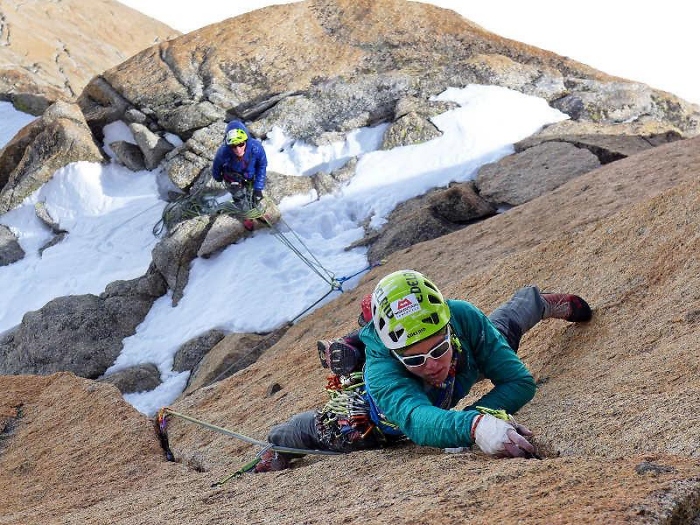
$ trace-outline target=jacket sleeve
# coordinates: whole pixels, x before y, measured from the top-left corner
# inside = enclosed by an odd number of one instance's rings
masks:
[[[255,162],[254,171],[254,182],[253,189],[262,191],[264,189],[266,182],[266,178],[267,160],[265,150],[261,143],[256,141],[254,155]]]
[[[369,392],[376,404],[390,422],[395,424],[416,444],[443,448],[448,447],[470,446],[472,443],[470,437],[471,423],[477,412],[447,410],[433,406],[423,387],[423,382],[405,369],[403,365],[389,353],[388,349],[382,345],[371,323],[360,330],[361,337],[366,346],[366,357],[365,374]]]
[[[223,178],[222,170],[224,163],[224,153],[221,147],[217,150],[215,155],[212,167],[212,176],[215,181],[221,182]]]
[[[535,379],[485,314],[472,305],[464,301],[448,301],[452,314],[452,324],[463,345],[463,351],[471,352],[479,371],[494,384],[494,388],[469,407],[482,406],[495,409],[502,409],[511,414],[516,412],[534,397],[536,390]]]

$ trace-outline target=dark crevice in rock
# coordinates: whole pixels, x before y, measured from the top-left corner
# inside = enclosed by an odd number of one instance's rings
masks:
[[[23,415],[23,410],[22,412],[23,405],[21,404],[14,407],[15,411],[15,416],[6,417],[4,420],[0,420],[0,425],[2,425],[2,429],[0,431],[0,454],[2,454],[7,444],[14,434],[18,424]]]
[[[158,56],[162,62],[166,65],[171,72],[173,77],[181,85],[187,90],[188,94],[192,100],[196,100],[195,94],[189,84],[188,84],[180,73],[179,69],[176,65],[174,60],[169,56],[169,48],[166,43],[159,45],[159,52]]]
[[[585,149],[589,151],[597,157],[602,166],[625,158],[628,156],[616,152],[613,152],[605,148],[598,147],[590,144],[586,144],[578,142],[568,142],[580,149]]]
[[[264,113],[278,104],[282,100],[289,97],[303,95],[307,93],[300,91],[288,91],[268,97],[259,98],[232,108],[227,111],[226,117],[227,121],[236,120],[250,121],[258,119]]]

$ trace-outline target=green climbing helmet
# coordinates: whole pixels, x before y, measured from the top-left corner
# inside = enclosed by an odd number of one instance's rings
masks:
[[[432,336],[448,324],[450,317],[450,310],[438,288],[432,282],[419,272],[411,270],[401,270],[390,274],[381,279],[374,289],[371,302],[373,324],[383,344],[389,349],[397,351]]]
[[[226,143],[230,146],[236,146],[245,143],[248,139],[248,135],[244,130],[237,128],[233,128],[226,133]]]

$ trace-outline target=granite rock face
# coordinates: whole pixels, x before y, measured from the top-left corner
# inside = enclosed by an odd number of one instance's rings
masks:
[[[0,100],[9,100],[21,111],[40,116],[46,108],[57,100],[71,101],[77,97],[92,77],[117,64],[154,43],[178,36],[179,32],[116,1],[110,0],[98,0],[88,3],[77,0],[45,1],[27,1],[5,0],[0,7]]]
[[[457,455],[412,445],[335,457],[304,457],[293,471],[235,478],[213,492],[210,485],[249,461],[258,450],[245,443],[172,418],[169,423],[170,444],[178,463],[164,462],[152,421],[125,402],[120,392],[157,387],[159,364],[151,363],[95,381],[109,367],[156,299],[170,292],[174,307],[183,296],[192,260],[212,254],[247,235],[239,220],[224,216],[178,220],[154,248],[152,265],[142,278],[110,284],[103,294],[56,298],[0,338],[1,373],[0,378],[0,489],[7,523],[87,522],[209,523],[234,518],[242,523],[358,522],[545,523],[696,523],[700,518],[697,443],[700,436],[693,417],[700,398],[695,351],[700,310],[698,108],[669,94],[604,74],[560,56],[496,36],[449,11],[412,1],[309,0],[262,9],[147,48],[96,74],[73,104],[56,102],[0,152],[0,202],[9,207],[56,171],[74,160],[103,161],[102,126],[123,119],[135,135],[130,154],[148,169],[163,168],[183,196],[214,186],[209,179],[211,161],[227,121],[240,118],[262,140],[279,127],[292,140],[318,145],[343,140],[358,126],[384,126],[382,149],[428,141],[441,134],[430,118],[451,108],[432,99],[447,87],[489,83],[541,97],[570,117],[516,144],[514,153],[482,169],[475,181],[438,188],[397,208],[381,231],[368,230],[364,243],[383,264],[363,277],[358,287],[294,323],[267,334],[224,334],[215,327],[182,345],[176,370],[192,372],[186,392],[171,408],[262,440],[273,425],[327,402],[325,371],[318,364],[315,340],[339,336],[356,328],[360,300],[389,271],[412,267],[428,274],[448,297],[463,298],[489,313],[523,285],[582,294],[594,309],[594,319],[584,326],[553,320],[538,324],[524,338],[518,353],[537,381],[538,394],[516,417],[532,429],[543,460],[495,460],[473,450]],[[266,195],[275,202],[292,193],[329,193],[353,176],[357,158],[329,171],[298,178],[270,171]],[[25,100],[48,101],[47,92],[25,78]],[[491,387],[480,382],[465,402],[472,402]],[[372,483],[345,483],[349,475]]]

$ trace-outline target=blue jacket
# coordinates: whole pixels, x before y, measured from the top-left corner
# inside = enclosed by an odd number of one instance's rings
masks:
[[[473,444],[470,437],[472,421],[478,412],[472,408],[456,411],[437,407],[442,390],[430,387],[419,378],[409,372],[389,351],[382,343],[371,322],[360,330],[360,336],[366,347],[366,362],[364,372],[366,387],[374,405],[380,410],[388,421],[395,424],[413,443],[441,448],[469,446]],[[472,405],[504,410],[513,414],[533,398],[536,389],[533,377],[486,315],[467,301],[447,300],[451,315],[450,324],[461,345],[450,408],[454,407],[469,391],[480,378],[481,374],[492,381],[495,387]]]
[[[213,178],[217,181],[222,181],[225,173],[233,172],[242,174],[246,180],[253,180],[253,189],[261,191],[264,189],[266,181],[267,158],[261,142],[251,137],[250,133],[243,123],[239,121],[231,121],[226,128],[226,133],[231,129],[235,128],[244,130],[248,136],[247,144],[243,157],[239,160],[228,145],[224,143],[218,148],[213,162],[212,171]]]

